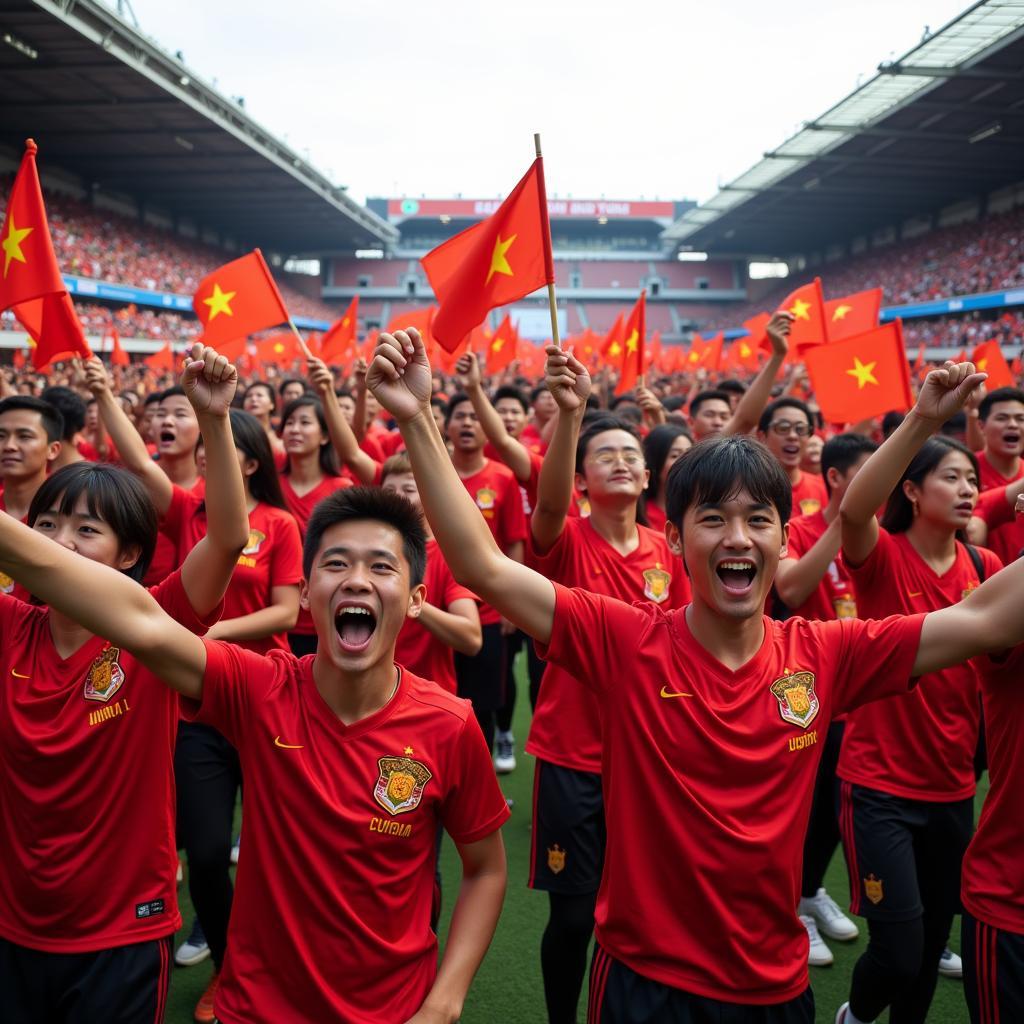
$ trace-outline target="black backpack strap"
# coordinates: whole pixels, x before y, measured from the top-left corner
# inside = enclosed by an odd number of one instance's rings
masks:
[[[972,562],[979,579],[979,583],[985,582],[986,576],[984,561],[978,549],[970,543],[962,542]]]

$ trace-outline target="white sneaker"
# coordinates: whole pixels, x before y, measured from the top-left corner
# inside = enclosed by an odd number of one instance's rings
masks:
[[[816,921],[812,916],[800,914],[799,917],[807,932],[809,941],[808,962],[809,966],[830,966],[834,960],[833,954],[821,937]]]
[[[798,908],[798,914],[812,916],[823,934],[831,939],[844,942],[856,940],[860,932],[857,925],[846,916],[824,888],[819,888],[814,898],[801,898]]]
[[[516,765],[514,738],[511,732],[503,733],[499,732],[496,736],[495,743],[495,753],[493,759],[495,771],[499,774],[507,774],[515,771]]]
[[[834,1024],[846,1024],[848,1015],[849,1003],[847,1000],[838,1010],[835,1019]]]
[[[183,883],[184,878],[183,871],[183,866],[180,857],[178,860],[176,874],[176,885],[179,886]]]
[[[230,851],[230,863],[234,865],[238,864],[240,845],[240,834],[236,839]]]
[[[938,970],[940,974],[946,977],[957,979],[962,979],[963,975],[963,967],[961,958],[956,954],[952,952],[949,948],[945,948],[940,957]]]
[[[191,931],[186,941],[179,946],[175,954],[175,964],[184,967],[193,966],[202,962],[210,957],[210,950],[198,919],[195,917]]]

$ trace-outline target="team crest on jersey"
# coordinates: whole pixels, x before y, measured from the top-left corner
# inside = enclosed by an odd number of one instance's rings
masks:
[[[485,517],[490,518],[493,514],[497,495],[495,490],[489,487],[482,487],[476,493],[475,500],[479,509],[484,513]]]
[[[807,515],[812,515],[817,513],[821,507],[821,503],[819,499],[813,498],[806,498],[801,500],[799,504],[802,514]]]
[[[399,815],[415,809],[420,803],[426,784],[432,777],[432,773],[424,764],[411,758],[394,756],[379,758],[378,763],[380,773],[373,794],[376,802],[392,815]]]
[[[976,580],[972,580],[962,592],[961,600],[965,599],[980,586],[980,582]]]
[[[106,703],[121,687],[125,679],[125,674],[118,661],[120,649],[112,646],[106,648],[93,662],[87,674],[84,687],[84,699]]]
[[[670,596],[671,574],[665,570],[657,563],[655,568],[644,570],[643,576],[645,582],[644,595],[650,600],[660,604]]]
[[[876,878],[873,873],[863,880],[866,898],[873,904],[876,905],[880,903],[884,896],[882,880]]]
[[[250,529],[248,541],[241,554],[249,556],[257,554],[262,544],[266,539],[266,534],[259,530],[255,529]]]
[[[808,671],[798,671],[779,678],[771,686],[771,690],[778,702],[779,711],[783,720],[806,729],[816,718],[820,705],[814,690],[814,674]]]
[[[13,578],[6,574],[0,572],[0,593],[9,594],[13,591],[15,584]]]
[[[565,868],[566,856],[566,851],[557,844],[548,848],[547,853],[547,862],[549,870],[556,875],[562,872]]]
[[[857,610],[856,601],[851,597],[846,596],[833,598],[833,605],[835,614],[838,619],[857,618]]]

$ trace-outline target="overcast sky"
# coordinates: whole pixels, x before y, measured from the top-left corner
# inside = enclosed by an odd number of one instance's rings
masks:
[[[582,198],[707,198],[809,120],[819,115],[871,75],[879,62],[900,55],[965,8],[965,0],[864,0],[835,4],[812,0],[738,0],[717,4],[687,0],[650,0],[612,5],[554,0],[394,2],[301,0],[259,4],[241,0],[131,0],[142,31],[171,51],[182,50],[189,68],[228,95],[244,96],[247,111],[359,199],[379,195],[494,197],[508,192],[532,159],[532,132],[542,132],[549,194]]]

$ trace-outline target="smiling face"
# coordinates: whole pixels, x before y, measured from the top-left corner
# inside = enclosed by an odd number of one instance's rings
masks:
[[[176,458],[191,457],[194,452],[199,435],[199,426],[193,409],[187,398],[182,395],[173,395],[161,400],[155,415],[152,429],[160,456],[166,458]]]
[[[322,445],[327,444],[329,439],[325,436],[313,406],[303,405],[295,409],[282,426],[282,438],[285,449],[289,455],[300,456],[316,453]]]
[[[120,571],[129,568],[138,560],[141,551],[135,546],[122,550],[122,542],[107,522],[90,513],[87,498],[84,494],[79,496],[70,515],[59,512],[62,496],[58,496],[52,507],[37,516],[32,528],[36,531],[84,557]]]
[[[903,483],[904,492],[912,504],[916,503],[918,518],[935,526],[951,530],[966,529],[979,494],[977,475],[968,456],[961,452],[951,450],[918,485],[908,480]]]
[[[646,487],[649,476],[640,442],[626,430],[612,429],[595,434],[589,441],[583,460],[583,472],[576,475],[577,488],[586,493],[592,505],[599,505],[607,503],[617,504],[635,502]]]
[[[1018,401],[1000,401],[992,404],[982,428],[986,451],[999,457],[1012,458],[1020,456],[1024,447],[1024,405]]]
[[[60,442],[49,442],[40,412],[27,409],[12,409],[0,414],[0,479],[12,481],[29,480],[33,477],[45,472],[47,465],[56,458],[60,450]]]
[[[799,469],[811,432],[811,425],[804,411],[798,407],[780,406],[774,412],[767,430],[758,436],[788,473]]]

